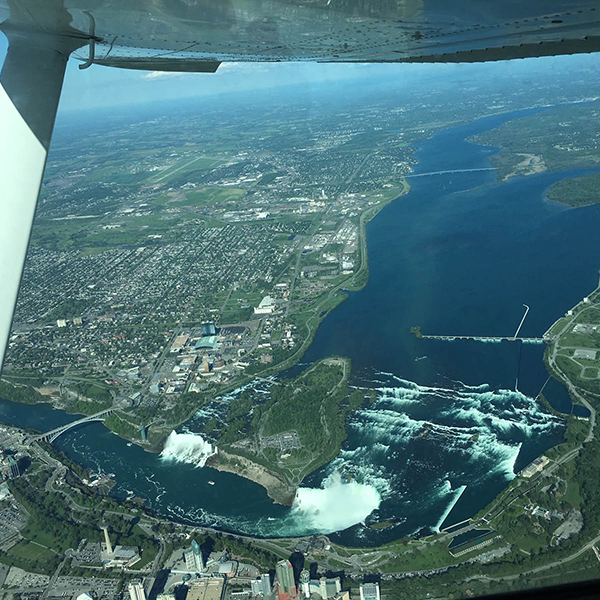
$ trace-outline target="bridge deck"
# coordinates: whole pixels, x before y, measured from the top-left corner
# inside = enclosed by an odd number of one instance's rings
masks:
[[[77,420],[42,434],[30,438],[30,441],[46,440],[52,442],[63,433],[76,426],[87,423],[97,421],[102,421],[113,412],[115,411],[115,407],[111,407],[93,415],[89,415]]]
[[[434,339],[444,341],[465,340],[469,340],[486,342],[490,341],[494,342],[498,341],[515,341],[519,340],[524,342],[533,343],[543,343],[545,339],[534,337],[514,337],[506,336],[502,337],[492,336],[479,336],[457,335],[427,335],[423,334],[422,339]]]

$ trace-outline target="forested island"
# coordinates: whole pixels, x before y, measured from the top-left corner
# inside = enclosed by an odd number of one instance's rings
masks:
[[[554,201],[562,203],[575,208],[587,206],[600,202],[600,175],[599,173],[579,177],[571,178],[556,182],[549,189],[547,193],[548,199]]]
[[[215,436],[219,452],[208,460],[207,465],[220,470],[234,473],[262,485],[276,502],[290,506],[298,487],[305,477],[337,456],[346,437],[345,419],[349,411],[355,410],[366,400],[361,390],[350,391],[348,384],[350,373],[350,360],[339,357],[331,357],[316,363],[296,378],[274,383],[265,402],[257,403],[257,398],[249,391],[230,401],[225,419],[226,424]],[[211,431],[216,424],[208,421],[204,430]]]

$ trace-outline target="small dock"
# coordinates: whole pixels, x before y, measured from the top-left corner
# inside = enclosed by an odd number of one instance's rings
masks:
[[[468,340],[489,343],[496,343],[504,341],[521,341],[524,343],[534,343],[539,344],[544,343],[544,339],[535,337],[505,337],[483,336],[452,335],[427,335],[423,334],[419,337],[423,339],[433,339],[443,341]]]

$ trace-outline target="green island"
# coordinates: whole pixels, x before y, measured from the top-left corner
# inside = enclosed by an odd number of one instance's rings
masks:
[[[360,390],[349,391],[350,360],[333,356],[316,363],[299,376],[273,385],[266,401],[260,402],[247,390],[229,402],[224,427],[216,436],[219,453],[207,460],[207,466],[234,473],[252,480],[266,488],[269,495],[278,503],[291,505],[295,497],[297,488],[305,477],[337,456],[346,437],[345,421],[347,412],[358,408],[366,399]],[[206,428],[213,436],[216,423],[208,422]]]
[[[600,164],[600,151],[595,140],[600,131],[597,119],[597,103],[591,102],[548,108],[534,114],[509,121],[497,128],[480,134],[473,138],[476,142],[495,146],[500,149],[498,153],[491,156],[489,160],[497,170],[498,178],[503,181],[519,175],[531,175],[545,171],[554,171],[584,168],[598,168]],[[600,199],[600,176],[596,173],[555,182],[549,189],[547,195],[548,199],[574,207],[582,207],[597,203]]]
[[[423,335],[420,326],[414,326],[410,328],[410,334],[414,335],[417,339],[422,339]]]
[[[549,187],[546,197],[550,200],[563,203],[575,208],[587,206],[594,204],[600,201],[600,174],[592,174],[568,179],[556,182]]]

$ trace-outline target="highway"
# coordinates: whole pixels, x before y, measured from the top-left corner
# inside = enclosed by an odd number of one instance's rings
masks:
[[[546,570],[561,566],[566,563],[577,558],[597,544],[600,540],[600,535],[599,535],[572,554],[560,560],[537,567],[521,573],[496,578],[480,575],[472,576],[464,581],[467,582],[472,580],[493,581],[508,581],[517,579],[523,575],[527,575],[539,573]]]

